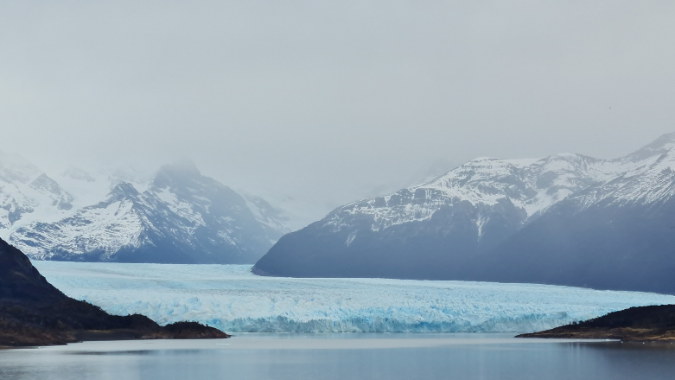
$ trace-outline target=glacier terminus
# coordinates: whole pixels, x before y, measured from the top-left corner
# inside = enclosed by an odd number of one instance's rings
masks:
[[[649,293],[605,291],[580,288],[526,284],[505,284],[481,282],[399,280],[383,279],[325,279],[263,277],[251,274],[251,265],[201,265],[106,263],[89,263],[34,261],[35,265],[44,276],[67,295],[100,306],[109,313],[121,315],[140,313],[163,325],[181,320],[197,321],[231,333],[258,332],[296,333],[369,332],[532,332],[590,318],[634,306],[675,303],[675,296]]]

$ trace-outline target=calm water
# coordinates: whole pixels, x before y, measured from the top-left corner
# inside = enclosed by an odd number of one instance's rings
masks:
[[[672,379],[675,373],[675,347],[607,342],[581,342],[513,339],[509,335],[487,334],[455,334],[433,335],[409,334],[343,334],[337,335],[244,335],[225,340],[177,341],[91,342],[59,347],[0,351],[0,380],[27,379],[145,379],[274,379],[278,380],[359,379],[570,379]]]

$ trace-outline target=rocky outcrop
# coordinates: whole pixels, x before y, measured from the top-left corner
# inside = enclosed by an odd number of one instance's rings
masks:
[[[587,321],[579,322],[545,331],[518,335],[523,338],[558,338],[581,339],[615,339],[623,341],[630,341],[675,342],[675,305],[664,305],[660,306],[653,306],[635,307],[615,312]]]
[[[228,335],[216,329],[193,322],[181,322],[166,326],[161,326],[143,315],[116,316],[108,314],[97,306],[70,298],[48,283],[22,252],[0,239],[0,346],[11,347],[62,344],[86,340],[154,339],[209,338],[228,338]]]

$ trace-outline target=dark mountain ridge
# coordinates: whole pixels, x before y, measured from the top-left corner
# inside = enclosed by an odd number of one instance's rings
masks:
[[[481,158],[463,165],[433,181],[386,196],[359,201],[336,209],[325,218],[301,230],[283,236],[254,267],[253,272],[262,275],[303,277],[364,277],[521,282],[593,287],[598,289],[633,290],[675,294],[675,283],[671,274],[675,268],[675,134],[668,134],[628,156],[613,160],[602,160],[574,154],[556,155],[539,160],[504,160]]]

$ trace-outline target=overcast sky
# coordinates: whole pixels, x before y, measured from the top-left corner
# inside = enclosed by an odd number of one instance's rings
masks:
[[[18,152],[48,172],[61,170],[70,163],[133,162],[152,166],[183,157],[191,157],[204,173],[232,187],[277,198],[291,196],[302,200],[317,218],[334,206],[403,184],[437,163],[448,165],[480,156],[511,158],[538,157],[564,152],[575,152],[603,158],[619,157],[675,128],[675,1],[622,0],[498,1],[188,1],[21,1],[0,2],[0,150]]]

